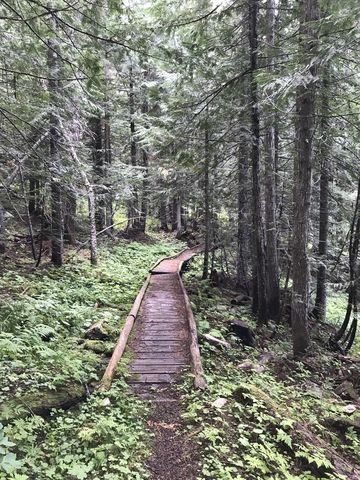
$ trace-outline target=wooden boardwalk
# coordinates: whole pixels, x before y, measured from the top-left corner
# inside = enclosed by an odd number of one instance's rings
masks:
[[[187,249],[175,257],[162,260],[150,271],[151,277],[136,320],[134,330],[134,335],[129,347],[134,356],[129,368],[131,373],[130,384],[166,384],[177,380],[183,370],[190,366],[191,362],[190,353],[190,343],[191,343],[188,314],[186,306],[185,295],[179,273],[183,263],[191,258],[200,251],[200,247],[196,249]]]
[[[109,389],[116,370],[117,365],[124,352],[125,348],[130,348],[133,359],[130,365],[130,376],[129,383],[143,385],[168,384],[178,379],[182,370],[191,365],[194,376],[194,383],[196,388],[206,388],[206,383],[202,368],[197,336],[196,326],[189,300],[180,275],[183,264],[202,251],[202,246],[186,249],[175,256],[162,259],[151,269],[148,277],[140,290],[131,310],[127,317],[111,358],[99,385],[98,390],[105,391]],[[129,334],[134,332],[131,342],[127,345]]]

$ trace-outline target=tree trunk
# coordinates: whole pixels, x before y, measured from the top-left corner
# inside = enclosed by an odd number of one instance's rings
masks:
[[[166,201],[161,199],[160,202],[159,211],[160,229],[166,232],[168,232],[167,210],[167,206]]]
[[[79,172],[81,176],[86,189],[88,200],[89,217],[90,229],[90,257],[92,266],[97,264],[97,242],[96,219],[96,203],[95,194],[93,186],[89,180],[86,172],[78,156],[72,143],[72,139],[66,134],[64,127],[60,124],[64,138],[65,138],[70,148],[70,152],[73,160],[78,168]]]
[[[51,186],[51,228],[52,232],[51,253],[51,257],[52,263],[56,266],[62,266],[63,234],[62,190],[60,179],[60,165],[59,142],[60,138],[58,113],[59,91],[59,67],[58,56],[56,50],[56,42],[53,40],[48,40],[48,61],[49,79],[48,84],[50,96],[51,110],[49,117],[50,144],[49,146],[50,150]]]
[[[172,230],[173,232],[177,232],[181,231],[182,226],[181,219],[181,203],[179,198],[174,196],[172,204]]]
[[[275,123],[275,117],[268,108],[266,121],[265,142],[265,208],[266,230],[266,264],[267,286],[267,299],[268,317],[276,321],[279,321],[280,311],[279,271],[277,243],[277,228],[276,213],[277,209],[276,202],[277,198],[276,189],[276,146]],[[267,45],[269,52],[267,56],[268,69],[270,73],[274,70],[272,65],[275,45],[275,0],[268,0],[267,5],[268,26]]]
[[[75,245],[76,241],[76,228],[75,224],[77,203],[76,205],[76,192],[70,187],[64,196],[64,206],[63,210],[64,220],[64,239],[71,245]]]
[[[358,185],[358,189],[353,218],[350,229],[349,256],[349,264],[350,276],[349,281],[348,302],[347,309],[343,323],[335,336],[335,341],[339,341],[344,335],[349,324],[354,305],[357,304],[357,291],[356,287],[359,280],[355,276],[360,273],[356,269],[356,265],[359,251],[360,233],[360,179]]]
[[[106,176],[108,175],[108,171],[111,166],[112,162],[111,134],[111,120],[108,103],[107,102],[105,106],[104,125],[104,155],[106,171]],[[112,186],[107,177],[106,180],[106,193],[105,208],[106,226],[109,227],[113,224],[113,208],[112,203],[113,199]],[[113,230],[112,226],[109,230]]]
[[[258,322],[261,324],[267,322],[267,300],[266,283],[265,254],[261,208],[260,173],[260,152],[259,148],[260,140],[260,117],[258,103],[258,90],[255,75],[258,65],[258,36],[257,32],[258,10],[258,0],[250,0],[249,5],[249,33],[250,55],[250,86],[251,108],[251,122],[252,144],[251,158],[252,166],[252,183],[253,205],[253,235],[254,239],[253,246],[253,284],[253,310],[256,310]]]
[[[139,224],[139,230],[145,234],[148,209],[149,197],[148,199],[149,191],[148,193],[149,183],[149,156],[148,151],[146,146],[143,146],[141,150],[142,150],[142,156],[143,178],[142,187],[141,208]],[[143,93],[142,114],[146,115],[149,110],[147,91],[146,87],[143,88]],[[145,79],[146,81],[147,75],[146,73]]]
[[[202,279],[208,279],[209,261],[210,239],[210,188],[209,173],[210,159],[209,136],[209,129],[208,124],[206,124],[205,131],[204,154],[205,157],[204,162],[204,211],[205,219],[204,217],[205,237],[204,255],[203,268]]]
[[[41,202],[40,197],[40,183],[38,179],[34,176],[32,175],[29,179],[28,207],[29,213],[29,214],[35,216],[40,215],[41,210],[40,203]],[[33,168],[37,168],[34,166],[33,164]]]
[[[329,111],[328,72],[324,72],[322,103],[322,117],[320,127],[321,138],[320,139],[321,145],[319,152],[321,166],[320,181],[320,200],[319,223],[318,267],[316,297],[314,315],[321,320],[325,320],[326,316],[327,289],[326,286],[326,266],[328,243],[328,230],[329,214],[328,205],[329,187],[330,151],[328,131],[329,127],[327,115]]]
[[[5,225],[4,210],[1,204],[0,205],[0,254],[4,254],[6,249],[5,234]]]
[[[237,167],[238,179],[238,203],[237,207],[238,211],[237,220],[237,250],[236,273],[236,281],[237,287],[245,288],[248,293],[248,270],[246,248],[247,238],[245,228],[246,230],[246,218],[245,213],[248,205],[246,191],[248,179],[248,168],[246,152],[244,149],[245,145],[241,142],[239,147]]]
[[[97,111],[91,118],[89,123],[91,134],[91,151],[93,168],[96,187],[95,186],[96,198],[96,207],[95,211],[96,219],[96,227],[99,232],[105,227],[105,219],[104,182],[105,178],[104,159],[102,152],[102,123],[101,112]]]
[[[129,91],[129,102],[130,124],[130,158],[132,167],[137,167],[137,155],[136,140],[135,115],[135,96],[134,89],[133,70],[130,66]],[[128,228],[138,229],[139,225],[139,220],[135,217],[139,217],[139,201],[137,187],[135,184],[133,187],[133,197],[130,199],[128,207]]]
[[[309,345],[308,318],[309,292],[309,264],[307,252],[309,220],[311,197],[313,156],[313,140],[314,128],[316,76],[315,64],[312,64],[308,69],[309,77],[306,84],[298,86],[296,100],[296,108],[297,122],[296,126],[297,140],[297,151],[294,164],[294,190],[293,195],[294,209],[293,244],[293,283],[291,316],[292,324],[293,350],[295,358],[305,354]],[[300,49],[306,66],[310,58],[314,56],[316,47],[312,23],[318,19],[318,10],[316,0],[300,0]]]

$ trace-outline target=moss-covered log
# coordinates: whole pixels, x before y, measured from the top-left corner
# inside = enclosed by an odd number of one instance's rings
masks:
[[[86,397],[86,391],[84,385],[74,384],[58,390],[44,390],[31,393],[25,393],[18,397],[13,397],[13,398],[3,402],[0,406],[0,420],[5,421],[15,417],[19,418],[34,414],[36,415],[45,416],[49,414],[52,409],[66,409],[75,405]]]

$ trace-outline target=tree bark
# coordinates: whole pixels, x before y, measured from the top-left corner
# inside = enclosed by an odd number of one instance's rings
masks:
[[[241,141],[239,148],[237,165],[238,181],[237,189],[238,187],[237,222],[237,249],[236,272],[236,281],[237,287],[245,287],[245,289],[248,293],[248,277],[247,250],[246,245],[247,241],[246,228],[246,215],[245,213],[248,206],[246,191],[248,180],[248,171],[247,152],[244,151],[245,145]]]
[[[67,142],[70,148],[70,152],[73,160],[78,168],[87,192],[89,213],[90,233],[90,253],[91,265],[97,265],[97,241],[96,218],[96,203],[95,194],[93,186],[89,180],[86,172],[78,156],[72,143],[71,139],[66,133],[64,127],[60,124],[62,129],[63,135]]]
[[[360,179],[358,185],[357,197],[356,199],[353,218],[351,224],[350,230],[349,253],[349,268],[350,272],[348,298],[348,304],[344,320],[341,326],[335,336],[335,341],[339,341],[344,335],[350,322],[352,312],[355,305],[357,305],[357,288],[359,280],[356,276],[360,274],[356,267],[359,252],[360,232]]]
[[[320,127],[321,139],[320,137],[321,146],[319,150],[321,174],[320,175],[320,198],[319,221],[318,267],[317,278],[316,299],[314,313],[315,317],[325,321],[326,315],[327,292],[326,283],[326,265],[328,245],[328,232],[329,212],[328,207],[329,187],[330,151],[328,130],[329,124],[327,116],[329,112],[328,72],[326,70],[324,74],[322,98],[322,117]]]
[[[136,140],[135,115],[135,98],[134,87],[133,70],[130,66],[129,91],[129,102],[130,124],[130,159],[132,167],[136,168],[137,164],[137,151]],[[137,230],[139,226],[139,220],[135,217],[139,217],[139,201],[137,187],[135,184],[133,187],[133,198],[130,199],[128,206],[128,228]]]
[[[77,206],[76,193],[70,186],[64,194],[64,202],[63,200],[64,206],[63,210],[64,220],[64,239],[71,245],[75,245],[76,241],[76,227],[75,223],[76,217],[76,210]]]
[[[181,202],[179,198],[174,196],[172,204],[172,230],[173,232],[177,232],[181,231],[182,226],[181,211]]]
[[[96,187],[95,186],[96,198],[96,227],[99,232],[105,227],[105,213],[104,188],[105,172],[103,152],[102,131],[102,119],[100,109],[91,117],[89,124],[91,133],[91,154]]]
[[[210,239],[210,199],[209,197],[210,189],[209,173],[210,161],[209,131],[208,124],[207,122],[205,128],[204,151],[204,216],[205,238],[204,255],[203,268],[202,279],[208,279],[209,261]]]
[[[140,213],[139,228],[141,232],[145,233],[148,209],[149,197],[148,199],[149,191],[148,193],[149,183],[149,156],[147,147],[143,146],[141,150],[142,156],[143,177],[142,186],[141,209]],[[145,86],[143,89],[143,93],[142,114],[147,115],[149,111],[149,107],[147,89]],[[144,78],[147,79],[147,73]]]
[[[6,250],[5,231],[5,221],[4,210],[1,204],[0,205],[0,254],[4,254]]]
[[[305,354],[309,346],[308,317],[309,293],[309,263],[307,251],[312,181],[314,121],[315,109],[316,69],[314,64],[308,66],[309,59],[315,54],[316,43],[313,24],[318,18],[317,0],[300,0],[300,50],[309,77],[306,83],[299,86],[297,90],[296,103],[296,110],[297,120],[296,124],[297,142],[297,150],[294,165],[294,189],[293,193],[294,209],[293,244],[293,276],[292,307],[291,312],[293,347],[294,356],[298,357]]]
[[[33,175],[31,175],[29,179],[29,183],[28,204],[28,210],[30,215],[39,215],[41,210],[40,205],[40,183],[38,179]],[[36,168],[34,164],[32,168]]]
[[[111,132],[111,119],[108,105],[105,106],[104,125],[104,152],[106,171],[106,176],[108,175],[108,171],[111,166],[112,162]],[[113,207],[112,203],[113,201],[113,197],[112,186],[107,177],[106,179],[106,193],[105,208],[106,226],[109,227],[113,224]],[[112,227],[108,230],[112,231]]]
[[[266,281],[265,254],[263,230],[263,223],[261,211],[260,168],[260,116],[258,102],[258,94],[257,83],[255,75],[258,65],[258,36],[257,32],[258,14],[258,0],[249,0],[249,34],[250,56],[250,87],[251,109],[251,122],[252,144],[251,156],[252,168],[253,221],[253,236],[254,240],[253,245],[253,311],[256,311],[258,322],[261,324],[267,322],[267,296]]]
[[[56,266],[62,266],[63,233],[62,190],[60,180],[61,173],[60,168],[59,140],[60,140],[58,111],[59,93],[59,66],[58,55],[56,51],[56,42],[53,40],[48,40],[48,63],[49,77],[48,86],[50,95],[51,109],[49,120],[50,142],[49,141],[51,173],[52,178],[51,183],[51,228],[52,232],[51,253],[51,257],[52,263]]]
[[[170,230],[168,230],[167,211],[167,205],[165,200],[161,199],[160,202],[159,211],[160,229],[164,231],[164,232],[168,232]]]
[[[277,228],[276,213],[277,209],[276,202],[277,198],[276,189],[276,146],[275,123],[275,118],[274,114],[271,115],[269,107],[267,110],[265,141],[265,208],[266,230],[266,264],[267,286],[267,299],[268,317],[278,322],[280,314],[279,269],[277,243]],[[267,5],[267,26],[268,30],[267,37],[267,46],[270,52],[267,56],[268,69],[271,74],[274,69],[272,65],[275,45],[275,0],[268,0]]]

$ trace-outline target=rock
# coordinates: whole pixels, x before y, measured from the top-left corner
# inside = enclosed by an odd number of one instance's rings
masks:
[[[246,305],[250,303],[251,303],[252,300],[251,297],[245,294],[240,294],[233,299],[231,300],[231,304],[234,305]]]
[[[255,365],[251,362],[250,361],[246,361],[238,365],[238,368],[249,371],[254,370]]]
[[[113,351],[113,345],[108,343],[109,342],[104,342],[100,340],[86,340],[83,344],[83,348],[87,350],[93,351],[95,353],[108,356],[112,356],[111,355]]]
[[[85,338],[91,340],[105,340],[109,338],[109,335],[107,331],[104,327],[103,325],[104,321],[99,321],[89,327],[86,331],[84,335]]]
[[[354,413],[358,408],[358,406],[354,404],[348,404],[350,405],[346,405],[343,409],[343,410],[345,413],[350,414]]]
[[[227,403],[227,399],[222,397],[218,397],[213,403],[212,401],[212,406],[216,407],[217,408],[222,408]]]
[[[229,309],[230,308],[226,305],[217,305],[216,308],[218,311],[228,311]]]
[[[347,380],[345,381],[344,381],[335,389],[335,393],[341,397],[341,398],[349,400],[356,400],[359,396],[354,387],[352,382],[351,382]]]
[[[109,398],[107,396],[106,399],[105,397],[101,403],[102,406],[107,407],[105,406],[110,406],[111,404],[111,402]]]
[[[246,361],[241,364],[238,365],[238,368],[248,371],[255,371],[256,373],[260,373],[264,371],[265,369],[266,368],[262,365],[257,365],[249,361]]]
[[[258,360],[259,363],[262,364],[266,364],[271,360],[273,359],[273,355],[272,352],[262,352],[259,357]]]
[[[246,325],[246,323],[240,320],[238,320],[231,323],[230,326],[231,331],[239,338],[241,339],[245,346],[255,347],[255,342],[253,333],[251,329]]]

